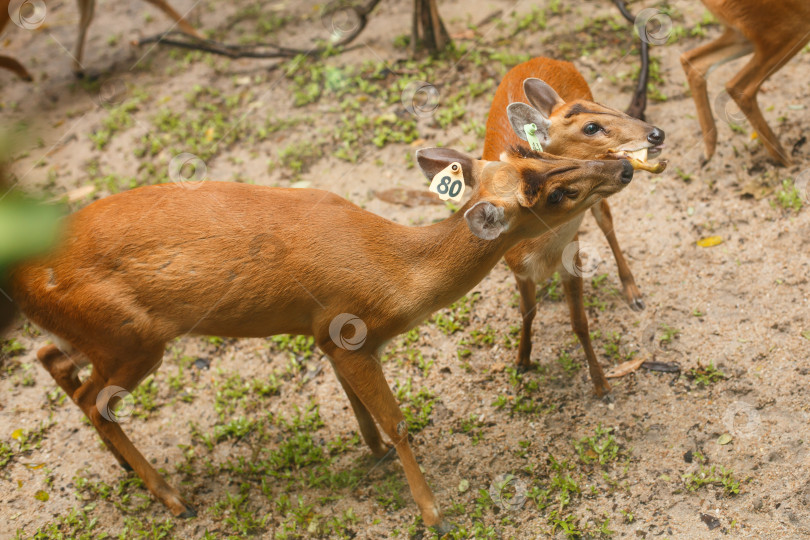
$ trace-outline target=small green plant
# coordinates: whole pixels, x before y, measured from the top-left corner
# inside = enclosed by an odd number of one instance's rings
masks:
[[[589,464],[595,461],[602,465],[606,464],[617,459],[620,454],[620,447],[613,434],[611,428],[603,428],[600,424],[597,428],[594,435],[590,437],[585,437],[574,443],[574,447],[583,463]]]
[[[797,212],[801,209],[803,205],[801,193],[792,180],[784,179],[781,188],[776,193],[776,201],[773,205],[777,204],[786,210],[792,210]]]
[[[558,357],[557,361],[563,368],[567,375],[571,376],[581,368],[581,364],[572,358],[568,351],[563,350]]]
[[[735,479],[733,471],[722,466],[716,465],[706,466],[706,459],[701,453],[695,452],[694,459],[700,464],[698,471],[694,473],[688,473],[682,476],[686,489],[690,491],[695,491],[705,486],[714,485],[722,487],[724,491],[727,495],[732,496],[740,493],[740,482]]]
[[[0,348],[0,352],[7,357],[11,357],[19,355],[25,352],[25,348],[17,339],[11,338],[13,339],[7,339],[2,341],[2,345]]]
[[[722,371],[715,367],[712,361],[708,366],[703,366],[699,363],[697,367],[690,369],[686,376],[694,381],[697,385],[706,387],[711,385],[726,378],[726,376]]]

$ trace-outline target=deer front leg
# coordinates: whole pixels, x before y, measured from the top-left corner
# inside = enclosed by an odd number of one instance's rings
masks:
[[[82,64],[84,47],[88,28],[94,16],[95,0],[78,0],[80,15],[79,28],[73,61],[74,65],[74,74],[81,77],[84,73],[84,67]]]
[[[616,261],[619,275],[623,288],[624,293],[632,310],[637,311],[642,311],[645,307],[641,294],[636,284],[633,276],[628,264],[618,243],[614,228],[611,211],[607,200],[603,199],[600,203],[591,207],[591,211],[597,223],[604,234],[611,248]]]
[[[596,357],[590,339],[588,321],[584,306],[583,291],[583,282],[581,277],[573,275],[562,268],[560,272],[562,284],[569,309],[572,328],[583,347],[587,360],[591,379],[593,383],[595,393],[599,398],[610,392],[610,386]],[[576,267],[582,267],[577,254]]]
[[[386,457],[392,447],[384,443],[372,416],[354,392],[349,384],[336,372],[337,378],[346,393],[358,422],[361,434],[364,440],[374,456],[379,459]]]
[[[447,531],[448,527],[443,520],[441,512],[412,452],[408,439],[408,426],[384,376],[379,362],[371,356],[357,351],[349,351],[332,346],[327,354],[332,357],[336,371],[348,384],[385,433],[393,442],[403,467],[413,498],[420,509],[424,523],[441,531]]]
[[[532,324],[537,312],[536,289],[536,283],[530,278],[521,278],[515,275],[518,290],[520,294],[520,310],[522,318],[521,331],[518,352],[517,365],[519,369],[526,370],[530,368],[531,362],[532,340]]]

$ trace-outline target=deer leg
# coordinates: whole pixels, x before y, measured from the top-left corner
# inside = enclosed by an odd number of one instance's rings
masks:
[[[583,289],[583,282],[581,276],[575,276],[563,269],[559,271],[569,310],[572,328],[581,343],[587,359],[591,379],[594,386],[595,393],[599,398],[610,392],[610,386],[596,357],[591,343],[587,317],[584,306]],[[582,267],[577,253],[575,263],[578,267]]]
[[[77,364],[70,356],[52,344],[43,347],[36,353],[39,360],[55,381],[65,392],[72,400],[74,395],[81,385],[78,375],[81,365]],[[112,444],[104,436],[100,434],[102,440],[122,467],[129,472],[132,468]]]
[[[79,27],[73,62],[74,62],[74,73],[78,76],[82,76],[84,72],[84,67],[82,63],[84,47],[88,28],[94,17],[95,0],[77,0],[80,13]]]
[[[338,380],[346,393],[358,422],[361,433],[364,440],[374,456],[379,459],[384,458],[392,447],[383,442],[381,436],[372,416],[354,392],[349,384],[336,372]]]
[[[518,290],[520,294],[520,310],[522,317],[521,331],[518,352],[517,365],[519,369],[525,370],[530,368],[531,362],[532,340],[532,324],[535,317],[537,309],[536,292],[536,283],[530,278],[523,279],[515,275]]]
[[[413,497],[421,511],[424,523],[429,526],[443,530],[447,527],[443,522],[441,512],[412,452],[408,439],[408,428],[402,413],[383,374],[380,363],[369,355],[337,348],[329,342],[320,347],[333,359],[336,372],[345,380],[385,433],[393,442],[402,465]]]
[[[136,356],[131,353],[106,356],[97,354],[89,355],[95,366],[90,376],[73,394],[73,399],[85,413],[101,436],[110,443],[143,481],[151,493],[159,500],[166,505],[174,516],[186,518],[196,516],[195,511],[180,495],[176,489],[168,484],[135,447],[116,421],[107,419],[98,408],[110,408],[114,403],[97,403],[100,393],[106,388],[112,386],[121,387],[130,392],[160,364],[163,350],[161,346]]]
[[[24,80],[28,82],[32,81],[33,78],[23,65],[13,58],[6,56],[0,56],[0,67],[11,71]],[[4,2],[0,2],[0,32],[2,32],[11,19],[11,15],[9,13],[9,1]],[[19,9],[23,9],[21,5]]]
[[[786,166],[791,163],[790,157],[784,149],[764,118],[757,103],[756,95],[760,87],[771,75],[777,71],[795,55],[807,41],[807,36],[801,36],[786,43],[778,50],[769,52],[767,56],[763,54],[758,50],[751,59],[734,78],[727,83],[726,89],[745,115],[756,132],[768,152],[776,161]]]
[[[612,251],[617,264],[619,276],[623,287],[624,293],[632,310],[639,311],[645,309],[645,305],[642,299],[642,296],[635,282],[631,271],[616,238],[610,207],[607,200],[603,199],[600,203],[592,206],[591,211],[597,223],[607,239]]]
[[[696,107],[704,141],[704,163],[712,157],[716,149],[717,137],[717,131],[708,96],[706,77],[713,67],[732,60],[749,53],[753,50],[752,46],[742,35],[731,29],[727,29],[718,39],[687,52],[681,56],[681,63],[686,74],[694,102]]]
[[[31,82],[33,78],[23,65],[13,58],[6,56],[0,56],[0,68],[3,68],[13,72],[24,81]]]
[[[204,39],[188,21],[176,11],[164,0],[147,0],[145,1],[155,6],[161,10],[178,25],[180,29],[185,33],[200,39]]]

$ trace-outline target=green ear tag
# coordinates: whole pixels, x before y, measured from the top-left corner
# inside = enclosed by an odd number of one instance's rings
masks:
[[[536,135],[537,128],[536,124],[532,123],[530,124],[524,124],[524,130],[528,141],[532,150],[542,152],[542,147],[538,138]]]

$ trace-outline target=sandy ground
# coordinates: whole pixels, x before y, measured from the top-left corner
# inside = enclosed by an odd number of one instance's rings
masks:
[[[612,201],[618,237],[646,301],[647,310],[633,313],[625,303],[608,245],[589,216],[581,234],[604,261],[585,287],[596,351],[606,368],[635,354],[680,365],[682,375],[641,370],[613,383],[613,392],[604,400],[593,398],[581,349],[570,329],[566,305],[553,293],[541,301],[534,329],[534,370],[520,376],[511,371],[518,314],[513,277],[503,262],[476,288],[468,316],[457,309],[443,314],[461,319],[459,329],[447,335],[436,320],[422,324],[408,342],[393,342],[384,371],[406,405],[420,402],[429,422],[412,440],[415,452],[458,537],[517,538],[599,536],[654,538],[810,538],[810,407],[808,400],[810,213],[782,208],[777,197],[783,179],[810,177],[807,136],[810,54],[807,47],[765,84],[759,98],[765,115],[797,165],[777,168],[731,107],[720,119],[718,153],[704,169],[698,164],[703,145],[678,55],[720,32],[715,24],[692,36],[705,11],[696,0],[672,0],[670,13],[677,36],[652,51],[661,62],[656,90],[667,100],[650,102],[647,119],[665,130],[669,168],[660,178],[641,175]],[[285,186],[297,183],[330,190],[401,224],[426,224],[450,214],[442,205],[405,206],[380,200],[374,191],[394,187],[424,191],[426,183],[410,160],[415,147],[441,144],[480,153],[481,133],[495,85],[517,54],[564,56],[576,62],[600,103],[625,108],[637,62],[632,35],[607,1],[568,2],[558,14],[553,2],[439,2],[448,27],[455,35],[500,9],[500,21],[456,39],[469,50],[458,59],[438,60],[430,81],[440,93],[437,110],[416,120],[415,142],[361,145],[354,163],[333,155],[341,143],[330,133],[342,120],[341,102],[352,99],[367,116],[408,115],[398,98],[397,78],[416,69],[394,39],[410,31],[410,2],[382,2],[353,50],[324,60],[337,73],[372,62],[388,65],[392,100],[353,87],[348,93],[326,92],[314,102],[294,108],[296,70],[306,71],[310,64],[292,61],[280,69],[274,60],[227,60],[155,47],[130,50],[129,39],[167,29],[167,19],[146,3],[101,1],[88,37],[85,64],[92,80],[76,81],[69,60],[78,16],[73,2],[49,2],[45,26],[28,32],[9,24],[2,46],[31,69],[36,81],[30,85],[0,72],[2,127],[29,126],[11,169],[23,190],[57,195],[91,184],[96,191],[73,205],[76,209],[113,191],[166,179],[166,165],[177,152],[205,153],[206,178]],[[136,445],[199,510],[197,519],[177,520],[119,468],[86,421],[37,362],[35,352],[46,340],[20,321],[6,341],[0,381],[0,438],[11,460],[0,468],[0,536],[83,537],[271,537],[418,538],[426,535],[396,459],[377,464],[356,437],[357,423],[321,352],[279,341],[184,338],[170,344],[162,367],[122,423]],[[313,3],[267,3],[258,15],[231,25],[232,17],[250,4],[201,2],[191,10],[191,21],[231,42],[257,35],[251,22],[288,14],[294,19],[266,39],[306,46],[329,33]],[[298,433],[326,457],[278,468],[275,475],[251,473],[233,463],[282,454]],[[224,111],[224,127],[202,121],[185,131],[159,119],[161,110],[189,120],[210,103]],[[723,85],[746,60],[738,60],[713,72],[709,87],[713,103],[724,106]],[[488,495],[491,485],[508,473],[516,478],[512,506]],[[284,148],[319,148],[299,172],[285,160]],[[705,385],[687,374],[713,364],[725,377]],[[534,10],[545,10],[548,24],[515,29]],[[242,432],[215,436],[235,419],[256,423]],[[452,104],[450,97],[474,82],[484,91]],[[308,405],[316,405],[321,421],[292,422]],[[463,116],[442,128],[436,116],[462,106]],[[713,235],[723,239],[716,247],[700,247],[696,241]],[[591,437],[604,446],[604,454],[579,441]],[[263,391],[253,382],[271,384],[276,376],[279,391]],[[633,2],[631,10],[660,6],[653,2]],[[704,473],[727,481],[694,482]],[[593,19],[601,15],[615,21],[616,29]],[[97,143],[103,129],[112,131],[103,145]],[[173,4],[184,12],[192,2],[179,0]],[[411,380],[411,397],[400,390]]]

